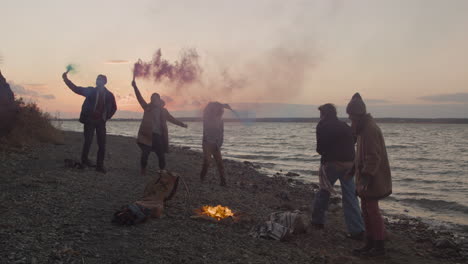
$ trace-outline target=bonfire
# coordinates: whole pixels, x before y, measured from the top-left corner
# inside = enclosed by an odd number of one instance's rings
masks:
[[[205,215],[214,218],[219,221],[222,219],[229,217],[233,217],[235,215],[234,214],[230,208],[223,206],[219,205],[215,206],[210,206],[206,205],[202,207],[201,210],[200,214],[203,215]]]

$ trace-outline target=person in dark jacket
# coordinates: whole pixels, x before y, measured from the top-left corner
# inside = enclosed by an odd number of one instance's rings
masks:
[[[358,255],[373,256],[385,255],[384,238],[385,240],[385,225],[379,208],[378,201],[389,196],[392,192],[392,183],[390,167],[383,134],[371,115],[367,113],[366,106],[359,93],[355,93],[348,105],[346,110],[352,123],[352,127],[354,132],[357,137],[357,149],[353,173],[355,177],[357,193],[361,200],[361,206],[365,224],[366,232],[366,243],[364,247],[354,250],[354,254]]]
[[[0,71],[0,137],[8,135],[13,127],[15,122],[16,116],[18,109],[17,105],[14,99],[14,94],[11,89],[10,86]]]
[[[89,151],[93,140],[94,133],[96,132],[97,137],[98,151],[97,156],[96,171],[103,173],[107,173],[104,167],[104,161],[106,142],[106,123],[115,113],[117,109],[115,98],[112,92],[111,92],[104,86],[107,82],[107,77],[104,75],[98,75],[96,81],[96,87],[79,87],[72,83],[68,78],[68,71],[62,74],[62,76],[66,85],[74,92],[85,97],[81,111],[79,121],[84,124],[84,141],[81,158],[82,164],[91,167],[95,167],[88,158]]]
[[[148,158],[151,152],[155,152],[158,158],[159,166],[161,170],[165,169],[166,163],[164,154],[169,152],[169,139],[167,122],[170,122],[181,127],[187,128],[186,124],[174,118],[164,106],[165,104],[158,93],[154,93],[152,94],[150,103],[147,103],[142,96],[136,84],[135,79],[131,83],[137,99],[144,112],[142,121],[139,128],[137,139],[137,143],[142,152],[140,163],[141,163],[141,175],[145,175]]]
[[[319,174],[320,180],[320,189],[315,197],[312,216],[312,223],[315,227],[320,229],[324,227],[325,217],[329,202],[331,192],[334,192],[333,186],[338,179],[340,181],[342,192],[342,200],[345,219],[348,232],[348,238],[359,240],[364,239],[364,224],[362,218],[356,193],[355,185],[353,179],[344,179],[352,167],[355,156],[354,143],[354,139],[351,128],[344,122],[338,119],[335,106],[331,104],[326,104],[319,107],[320,115],[320,120],[316,128],[317,151],[321,156],[321,162]]]

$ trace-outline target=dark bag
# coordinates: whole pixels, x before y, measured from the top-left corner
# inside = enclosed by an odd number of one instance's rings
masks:
[[[133,225],[144,222],[149,216],[151,212],[148,208],[143,207],[136,204],[131,204],[129,205],[124,207],[120,210],[114,213],[114,215],[112,221],[113,223],[121,225]]]

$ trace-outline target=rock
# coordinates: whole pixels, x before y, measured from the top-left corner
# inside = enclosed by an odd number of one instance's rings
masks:
[[[244,161],[243,163],[248,166],[253,166],[253,163],[248,161]]]
[[[336,212],[340,210],[341,208],[342,207],[338,204],[330,204],[329,209],[330,212]]]
[[[300,176],[298,173],[290,172],[289,172],[284,176],[291,177],[295,177]]]
[[[448,239],[439,239],[435,241],[434,244],[435,247],[441,249],[449,248],[453,249],[457,249],[457,245],[452,241]]]
[[[339,197],[334,197],[330,198],[330,203],[333,204],[339,204],[341,202],[341,198]]]
[[[313,189],[319,189],[319,185],[315,183],[310,183],[310,185],[311,185]]]
[[[276,195],[276,196],[285,201],[290,201],[289,194],[286,192],[282,192]]]

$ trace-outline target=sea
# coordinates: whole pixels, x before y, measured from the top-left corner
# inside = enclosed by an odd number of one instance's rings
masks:
[[[381,201],[381,207],[387,215],[416,217],[436,228],[446,228],[468,234],[468,124],[383,123],[379,125],[384,135],[391,168],[393,183],[393,195]],[[223,158],[240,161],[248,161],[260,166],[259,170],[270,177],[279,172],[283,173],[292,172],[299,174],[296,178],[305,182],[318,182],[317,172],[319,165],[320,157],[316,152],[315,131],[316,123],[272,122],[225,122],[224,143],[222,150]],[[201,151],[202,135],[202,122],[187,122],[187,129],[169,124],[170,143],[175,145],[189,147],[194,150]],[[136,137],[140,121],[108,121],[107,126],[107,134]],[[77,121],[58,121],[57,126],[66,131],[82,131],[82,125]]]

